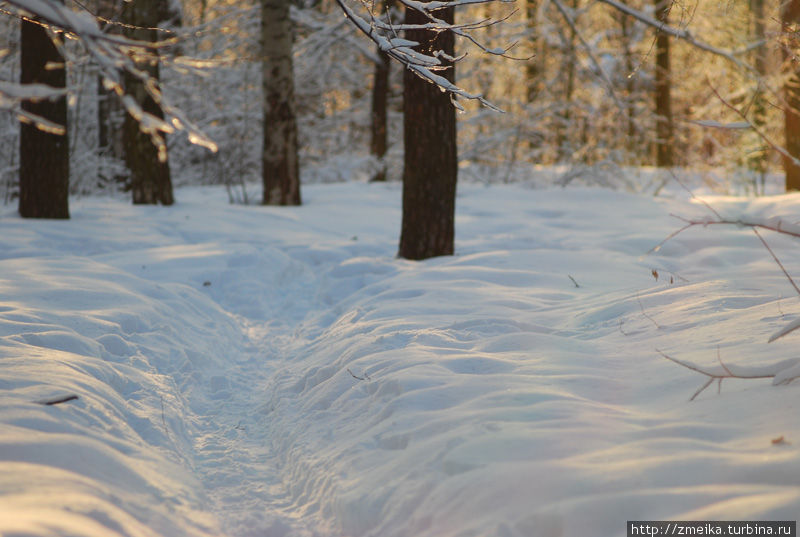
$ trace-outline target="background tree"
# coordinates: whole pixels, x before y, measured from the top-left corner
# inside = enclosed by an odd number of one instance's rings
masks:
[[[788,154],[783,159],[785,174],[785,187],[787,191],[800,190],[800,167],[795,161],[800,158],[800,62],[797,55],[800,48],[800,40],[797,36],[800,22],[800,0],[786,0],[781,7],[781,21],[783,29],[783,37],[785,41],[783,51],[785,78],[783,87],[785,103],[784,117],[785,131],[785,147]]]
[[[263,167],[263,205],[300,205],[301,201],[296,110],[292,53],[292,29],[289,0],[261,0],[262,28],[261,32],[263,65],[264,128],[262,157]]]
[[[105,76],[101,73],[97,74],[97,118],[98,130],[97,141],[100,164],[98,168],[98,180],[101,184],[116,183],[125,188],[130,188],[127,174],[122,168],[125,157],[123,134],[123,124],[125,116],[125,111],[115,93],[105,85]],[[121,27],[105,22],[118,20],[123,6],[122,0],[98,0],[97,4],[98,26],[106,33],[118,35],[121,31]]]
[[[22,103],[22,109],[37,119],[28,118],[26,122],[21,123],[19,145],[20,156],[19,179],[19,214],[24,217],[45,218],[69,218],[68,200],[69,178],[69,141],[66,133],[67,117],[67,105],[65,92],[59,96],[40,100],[30,99]],[[39,84],[62,89],[66,87],[66,70],[65,61],[44,25],[23,19],[21,30],[21,62],[20,81],[22,85]]]
[[[390,64],[390,57],[378,49],[377,53],[379,57],[375,63],[373,78],[371,118],[370,152],[378,161],[378,169],[369,180],[381,182],[386,181],[387,168],[385,158],[388,146],[388,103]]]
[[[756,45],[753,51],[753,66],[760,78],[756,88],[752,106],[752,123],[761,130],[765,127],[767,119],[767,102],[764,93],[762,80],[766,80],[767,74],[767,54],[765,20],[765,0],[750,0],[749,5],[752,21],[752,40]],[[757,176],[757,180],[761,189],[761,193],[764,193],[767,164],[768,146],[763,140],[759,139],[755,147],[751,149],[747,159],[748,166]]]
[[[672,167],[674,163],[673,145],[674,141],[674,132],[672,113],[670,56],[670,37],[666,32],[656,29],[655,46],[655,88],[656,140],[656,167]],[[671,0],[654,0],[655,11],[657,20],[664,24],[668,24],[671,5]]]
[[[173,205],[174,199],[166,143],[166,134],[130,112],[125,117],[123,132],[126,165],[130,173],[130,185],[134,204],[154,204]],[[159,59],[157,50],[152,49],[146,52],[134,51],[136,68],[148,75],[146,81],[130,72],[125,73],[125,90],[148,116],[164,121],[165,115],[158,98],[159,94],[152,89],[148,90],[146,84],[160,81]],[[171,18],[168,0],[138,0],[134,2],[126,2],[122,10],[122,19],[125,24],[125,34],[132,39],[153,42],[158,41],[158,26]]]
[[[458,167],[456,141],[456,127],[455,108],[451,102],[451,96],[410,70],[404,70],[404,146],[405,150],[403,174],[403,212],[399,251],[399,257],[417,260],[444,255],[452,255],[454,248],[454,228],[455,196]],[[451,32],[437,32],[414,28],[406,31],[406,39],[419,43],[416,51],[433,57],[440,50],[446,58],[455,58],[454,37]],[[405,25],[424,25],[430,21],[422,12],[406,7]],[[445,23],[454,24],[454,7],[438,10],[435,15]],[[455,79],[455,68],[452,61],[445,61],[442,76],[452,83]]]

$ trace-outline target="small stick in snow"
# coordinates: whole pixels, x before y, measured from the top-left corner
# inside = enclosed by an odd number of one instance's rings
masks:
[[[647,314],[644,308],[641,300],[637,291],[636,297],[640,307],[642,313],[646,318],[652,322],[657,329],[662,329],[662,326],[661,326],[656,322],[654,318]]]
[[[37,403],[42,405],[51,406],[71,401],[79,399],[79,395],[72,394],[55,399],[42,401],[38,401]]]
[[[580,288],[580,286],[576,280],[570,275],[568,273],[568,277],[572,282],[576,288]]]
[[[347,372],[354,378],[361,381],[367,380],[371,380],[371,379],[365,372],[363,377],[360,377],[356,375],[348,368],[347,367]]]

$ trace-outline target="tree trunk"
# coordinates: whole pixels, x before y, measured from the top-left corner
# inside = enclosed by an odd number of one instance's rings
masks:
[[[639,159],[637,153],[638,144],[637,135],[635,105],[636,92],[634,72],[635,68],[634,55],[632,48],[632,23],[626,14],[618,12],[614,16],[618,19],[620,26],[620,35],[622,44],[624,60],[626,127],[626,133],[624,139],[624,146],[626,155],[625,159],[628,164],[635,164]]]
[[[67,117],[67,107],[66,96],[57,99],[23,102],[22,106],[24,110],[65,128],[63,134],[47,132],[30,123],[22,123],[20,134],[20,164],[19,175],[20,187],[19,212],[22,217],[41,218],[69,218],[68,199],[69,177],[69,141],[66,133]],[[66,88],[66,71],[63,57],[43,27],[35,23],[23,20],[21,30],[21,70],[20,83],[25,84],[43,84],[57,88]],[[48,64],[58,66],[53,69]]]
[[[125,112],[118,98],[113,91],[106,89],[104,82],[104,75],[98,73],[97,90],[98,153],[101,157],[105,157],[115,163],[111,167],[113,174],[109,175],[102,165],[98,172],[98,179],[101,184],[114,182],[128,190],[130,186],[128,174],[120,174],[117,164],[125,161],[125,153],[123,135],[123,127]],[[108,33],[118,33],[118,27],[113,25],[107,26],[104,20],[119,20],[121,5],[121,0],[100,0],[97,4],[98,23],[101,29]]]
[[[563,162],[571,159],[574,149],[571,143],[573,98],[576,82],[577,57],[576,52],[576,33],[574,29],[561,26],[560,36],[562,41],[564,57],[561,68],[566,70],[562,99],[560,104],[561,108],[556,125],[556,147],[557,151],[556,158],[557,162]],[[574,14],[577,10],[578,0],[572,0],[571,5]]]
[[[762,80],[766,77],[767,48],[764,43],[765,37],[764,0],[750,0],[750,8],[753,24],[753,41],[762,43],[753,51],[754,56],[753,61],[754,68]],[[757,147],[751,150],[747,160],[748,167],[758,175],[758,182],[755,190],[758,194],[758,184],[760,184],[761,193],[764,193],[767,164],[768,146],[759,137]],[[753,101],[753,107],[752,124],[760,128],[766,124],[766,101],[760,87],[762,83],[760,80]]]
[[[174,200],[169,166],[167,160],[165,135],[161,132],[144,133],[138,120],[126,113],[123,129],[126,164],[131,174],[131,186],[133,204],[155,204],[172,205]],[[127,36],[144,41],[155,41],[158,37],[154,29],[164,20],[164,16],[168,11],[167,0],[138,0],[135,2],[125,3],[122,13],[122,20],[129,25],[125,31]],[[143,82],[127,72],[124,77],[126,92],[134,98],[144,112],[163,120],[164,114],[160,106],[146,90]],[[148,58],[137,59],[137,68],[147,73],[152,80],[159,82],[159,66],[157,52],[152,52]]]
[[[540,93],[542,88],[542,82],[541,78],[542,72],[543,58],[539,57],[539,34],[540,30],[536,27],[538,9],[539,5],[537,0],[527,0],[525,8],[526,12],[527,25],[529,34],[528,40],[530,44],[530,50],[533,57],[525,62],[525,70],[527,90],[526,95],[528,104],[532,103],[536,100]]]
[[[300,205],[301,203],[294,78],[292,55],[292,26],[289,16],[290,0],[261,0],[262,16],[262,65],[264,108],[264,131],[262,155],[263,193],[263,205]]]
[[[781,17],[784,36],[787,42],[784,48],[784,68],[788,76],[785,78],[784,87],[785,108],[784,112],[785,134],[785,144],[787,152],[796,159],[800,159],[800,64],[796,56],[800,42],[797,36],[798,26],[800,22],[800,0],[787,0],[781,10]],[[785,173],[785,191],[800,190],[800,166],[784,155],[783,161]]]
[[[668,34],[658,31],[656,35],[655,52],[656,58],[655,81],[656,144],[656,167],[672,167],[674,162],[673,142],[674,144],[673,122],[671,106],[671,81],[670,58],[670,44]],[[668,23],[671,0],[654,0],[657,19],[664,24]]]
[[[448,94],[405,69],[404,78],[404,158],[402,226],[398,256],[417,260],[443,255],[452,255],[454,248],[455,199],[457,176],[456,121],[455,110]],[[407,30],[405,38],[420,43],[418,50],[426,55],[440,50],[454,57],[454,38],[451,32],[434,33],[424,30]],[[426,24],[427,18],[411,8],[406,8],[405,20],[407,24]],[[449,23],[454,22],[454,8],[446,8],[436,12],[438,17]],[[455,80],[454,67],[441,72],[450,82]]]
[[[380,182],[386,181],[386,167],[385,156],[388,144],[387,119],[387,106],[389,85],[390,57],[378,49],[377,52],[381,60],[375,64],[374,77],[372,93],[371,134],[370,152],[379,160],[379,169],[370,180]]]

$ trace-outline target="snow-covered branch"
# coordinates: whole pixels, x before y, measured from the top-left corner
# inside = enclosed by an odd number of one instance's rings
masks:
[[[375,43],[378,49],[405,66],[405,68],[453,96],[476,101],[493,110],[502,111],[480,94],[472,93],[451,82],[435,72],[451,68],[444,62],[454,62],[463,58],[466,54],[453,58],[438,50],[428,55],[415,50],[419,43],[402,38],[399,33],[406,30],[426,30],[437,33],[448,32],[465,39],[485,53],[504,57],[515,43],[506,47],[492,48],[485,45],[473,35],[472,31],[492,25],[495,21],[483,20],[460,24],[449,23],[437,17],[434,12],[443,9],[474,4],[487,3],[496,0],[466,0],[421,2],[414,0],[399,0],[405,7],[421,12],[429,22],[422,24],[408,24],[388,22],[375,15],[371,9],[357,10],[350,6],[346,0],[336,0],[341,9],[354,26]],[[458,109],[462,108],[454,98],[453,103]]]
[[[178,107],[173,105],[163,95],[157,81],[136,66],[136,59],[146,55],[149,61],[158,60],[157,50],[170,44],[171,40],[160,42],[142,41],[104,32],[98,25],[97,19],[86,12],[76,12],[52,0],[3,0],[9,5],[16,16],[64,32],[82,44],[85,52],[100,71],[105,87],[120,97],[128,113],[139,120],[142,131],[152,136],[157,131],[169,133],[179,130],[186,131],[189,141],[215,151],[217,146]],[[63,132],[63,126],[54,125],[36,116],[22,112],[19,103],[23,100],[59,97],[55,92],[64,91],[51,88],[46,91],[35,85],[23,85],[0,80],[0,109],[15,112],[21,120],[34,122],[38,127],[53,132]],[[143,111],[133,98],[126,98],[122,75],[126,72],[141,80],[147,91],[163,110],[166,120],[162,120]]]
[[[715,47],[695,37],[686,29],[675,28],[666,24],[643,12],[633,8],[618,0],[598,0],[650,26],[655,28],[659,31],[686,42],[697,48],[722,57],[735,64],[739,67],[752,72],[753,68],[743,61],[738,58],[735,52]]]

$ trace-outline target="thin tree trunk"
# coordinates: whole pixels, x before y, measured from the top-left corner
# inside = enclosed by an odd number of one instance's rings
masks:
[[[781,16],[784,38],[788,41],[784,48],[784,69],[788,72],[784,84],[784,96],[786,103],[786,107],[784,111],[785,141],[786,149],[790,155],[796,159],[800,159],[800,62],[796,56],[800,42],[797,36],[797,27],[800,22],[800,0],[788,0],[782,5]],[[800,190],[800,167],[789,158],[783,157],[786,191]]]
[[[379,169],[370,180],[380,182],[386,181],[386,166],[385,157],[388,145],[387,112],[387,107],[389,84],[390,58],[384,53],[377,49],[380,61],[375,64],[372,94],[371,135],[370,152],[378,159]]]
[[[753,22],[753,40],[760,43],[754,51],[753,65],[762,81],[766,76],[766,70],[767,48],[764,42],[766,36],[764,14],[764,0],[750,0],[750,9]],[[768,148],[759,137],[759,144],[750,154],[748,158],[748,166],[757,174],[762,194],[764,193]],[[761,90],[761,82],[760,80],[754,97],[752,121],[755,126],[762,127],[766,124],[766,101]],[[758,184],[755,191],[758,192]]]
[[[66,96],[58,99],[22,102],[22,109],[65,128],[63,135],[45,131],[30,123],[22,123],[20,134],[20,166],[19,173],[20,187],[19,212],[22,217],[43,218],[69,218],[68,199],[69,177],[69,144],[66,127],[67,123],[67,107]],[[21,70],[20,83],[25,84],[43,84],[57,88],[66,88],[66,71],[64,59],[44,28],[38,24],[23,20],[21,30]]]
[[[289,16],[290,0],[262,0],[262,30],[264,117],[264,134],[262,155],[263,169],[263,205],[301,205],[294,79],[292,55],[292,28]]]
[[[571,157],[573,148],[571,147],[570,140],[573,100],[575,85],[577,61],[576,52],[576,34],[574,29],[568,27],[566,34],[562,32],[561,37],[565,47],[563,67],[566,71],[564,92],[561,105],[562,109],[559,115],[556,132],[557,162],[563,162]],[[571,6],[575,11],[578,6],[578,0],[573,0]]]
[[[123,129],[123,137],[125,148],[125,160],[131,174],[131,186],[133,204],[154,204],[173,205],[174,199],[169,166],[167,160],[165,135],[160,132],[146,133],[141,130],[139,121],[126,113]],[[155,29],[164,19],[164,14],[168,12],[165,0],[137,0],[136,2],[126,3],[122,13],[123,21],[129,25],[126,29],[126,36],[145,41],[154,41],[158,38]],[[136,100],[145,112],[163,120],[164,114],[160,106],[146,90],[143,81],[126,72],[125,79],[126,92]],[[137,67],[148,74],[152,80],[159,81],[159,66],[157,53],[153,52],[154,56],[137,60]]]
[[[457,176],[456,115],[449,95],[406,69],[404,76],[404,155],[402,225],[398,256],[416,260],[445,255],[452,255],[454,248],[455,199]],[[417,50],[427,55],[439,50],[454,57],[454,38],[451,32],[434,33],[424,30],[407,30],[405,38],[421,43]],[[406,8],[405,18],[406,24],[426,24],[427,18],[411,8]],[[443,21],[452,23],[454,19],[454,8],[446,8],[435,12]],[[454,67],[440,73],[449,80],[455,81]]]
[[[113,91],[106,89],[104,82],[104,75],[98,73],[97,88],[98,153],[102,156],[123,163],[125,159],[125,153],[123,137],[123,127],[125,112],[118,98]],[[109,33],[119,33],[117,28],[112,25],[107,27],[104,20],[118,20],[120,15],[121,1],[113,0],[100,0],[97,4],[97,11],[100,28]],[[115,171],[112,177],[107,176],[102,168],[97,171],[100,184],[112,181],[129,190],[129,175]],[[118,166],[113,166],[111,170],[118,170]]]
[[[632,24],[627,15],[618,11],[616,15],[620,25],[625,71],[625,99],[626,121],[626,133],[624,145],[626,154],[626,160],[630,165],[639,160],[636,149],[639,145],[636,138],[637,130],[635,121],[635,104],[634,57],[631,45],[632,35]]]
[[[527,0],[525,8],[529,35],[528,39],[533,57],[525,63],[525,70],[527,89],[527,103],[530,104],[534,102],[540,94],[542,86],[542,82],[541,78],[542,72],[543,58],[539,57],[539,34],[540,30],[536,26],[539,5],[537,0]]]
[[[674,132],[671,101],[670,43],[668,34],[657,30],[655,48],[656,53],[655,88],[656,138],[656,167],[672,167],[674,163]],[[663,23],[667,24],[672,0],[654,0],[657,19]]]

